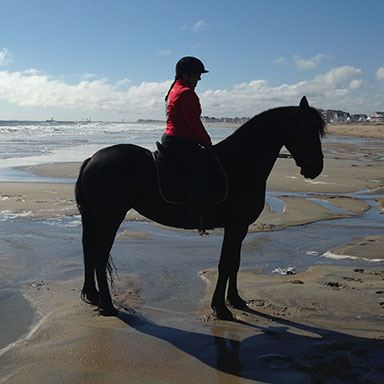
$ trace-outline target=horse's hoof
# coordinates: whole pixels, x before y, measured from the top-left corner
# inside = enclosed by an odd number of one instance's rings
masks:
[[[92,292],[87,292],[83,291],[81,295],[82,300],[86,303],[91,305],[98,306],[100,305],[100,296],[98,291],[96,290]]]
[[[243,309],[247,307],[247,302],[243,300],[240,296],[236,296],[238,297],[230,298],[228,296],[227,300],[227,304],[232,307],[236,309]]]
[[[232,313],[225,307],[223,308],[213,308],[214,314],[218,319],[228,321],[234,321],[235,319]]]
[[[118,316],[118,312],[113,306],[108,308],[103,308],[99,307],[98,310],[100,314],[101,315],[107,317],[116,317]]]

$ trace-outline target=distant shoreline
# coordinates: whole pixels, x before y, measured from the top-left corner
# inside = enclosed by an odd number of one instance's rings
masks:
[[[327,126],[327,133],[332,134],[357,136],[371,138],[384,139],[384,124],[374,123],[356,123],[338,124],[329,123]]]
[[[326,133],[330,134],[347,135],[365,137],[369,138],[384,139],[384,123],[364,122],[358,123],[326,123]],[[121,121],[122,122],[104,121],[87,121],[83,122],[79,121],[54,121],[50,122],[45,121],[21,120],[0,120],[0,126],[2,125],[19,123],[26,124],[30,123],[35,124],[45,124],[48,126],[58,124],[86,124],[99,123],[124,124],[137,124],[160,125],[164,125],[165,127],[166,122],[161,120],[140,119],[135,122]],[[212,127],[219,128],[231,128],[236,129],[242,125],[244,121],[235,122],[227,121],[203,121],[204,126],[208,128]]]

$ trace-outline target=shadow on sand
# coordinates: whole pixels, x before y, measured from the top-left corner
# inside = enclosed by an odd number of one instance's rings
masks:
[[[119,311],[119,318],[124,322],[138,331],[165,341],[184,352],[213,368],[240,378],[277,384],[304,383],[379,383],[384,375],[384,340],[371,339],[351,336],[346,334],[329,330],[308,326],[261,313],[248,308],[244,311],[250,316],[257,316],[259,320],[263,319],[271,322],[271,326],[265,327],[238,320],[232,322],[212,321],[211,335],[157,325],[136,312]],[[244,333],[244,326],[247,331],[256,334],[242,340],[240,335]]]

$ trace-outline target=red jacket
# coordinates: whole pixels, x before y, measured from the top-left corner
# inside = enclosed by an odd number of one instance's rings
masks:
[[[168,97],[167,114],[167,125],[165,133],[171,135],[186,139],[194,140],[206,148],[210,148],[212,144],[210,137],[203,125],[200,118],[201,112],[201,108],[198,96],[186,81],[179,79],[175,83]]]

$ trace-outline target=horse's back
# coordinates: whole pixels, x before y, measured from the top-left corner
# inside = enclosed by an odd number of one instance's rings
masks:
[[[120,144],[104,148],[95,153],[90,159],[84,170],[85,173],[90,174],[111,173],[116,177],[116,173],[125,172],[130,170],[139,168],[144,165],[151,166],[153,162],[152,159],[152,155],[150,151],[142,147],[131,144]]]
[[[95,153],[87,162],[83,168],[79,178],[84,189],[89,197],[93,196],[94,200],[123,198],[129,200],[151,188],[153,183],[152,181],[155,175],[155,171],[152,153],[148,150],[139,146],[131,144],[120,144],[104,148]]]
[[[143,158],[147,157],[151,155],[150,151],[142,147],[132,144],[118,144],[112,146],[106,147],[96,152],[91,158],[92,163],[98,166],[105,166],[109,164],[114,164],[118,162],[136,158]]]

